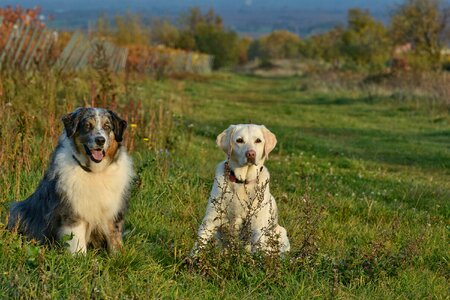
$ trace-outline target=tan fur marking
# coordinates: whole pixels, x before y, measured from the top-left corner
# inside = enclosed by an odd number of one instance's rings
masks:
[[[85,150],[84,151],[84,147],[79,138],[79,137],[78,133],[75,133],[74,137],[73,135],[73,139],[76,150],[77,153],[80,154],[86,159],[87,165],[90,165],[90,159]]]
[[[115,139],[113,138],[112,138],[109,146],[106,152],[106,157],[107,157],[111,160],[113,160],[117,152],[119,145]]]
[[[109,233],[107,239],[107,244],[108,252],[113,252],[117,250],[122,250],[123,247],[122,234],[124,222],[123,220],[119,222],[110,221],[108,225],[108,229]]]

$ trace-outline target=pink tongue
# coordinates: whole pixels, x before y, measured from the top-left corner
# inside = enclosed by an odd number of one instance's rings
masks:
[[[95,160],[100,161],[102,160],[104,155],[103,156],[103,151],[101,150],[91,150],[91,153],[92,155]]]

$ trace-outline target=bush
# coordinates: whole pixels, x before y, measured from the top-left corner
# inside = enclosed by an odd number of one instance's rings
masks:
[[[299,51],[301,42],[300,37],[293,33],[283,30],[275,31],[252,42],[249,49],[248,55],[250,59],[260,58],[261,60],[278,59],[294,58],[299,56]]]

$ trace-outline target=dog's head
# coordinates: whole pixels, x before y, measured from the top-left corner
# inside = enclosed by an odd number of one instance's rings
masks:
[[[64,115],[62,119],[67,137],[73,141],[78,155],[84,156],[86,162],[90,162],[99,163],[103,161],[105,157],[112,159],[117,151],[120,141],[122,143],[124,131],[127,126],[127,122],[119,117],[112,111],[100,108],[77,108],[74,112]]]
[[[273,150],[277,142],[275,135],[267,129],[264,125],[244,124],[240,124],[238,125],[232,125],[220,134],[218,136],[216,140],[217,145],[227,154],[230,160],[234,162],[237,166],[252,165],[263,165],[266,158],[268,158],[269,153]]]

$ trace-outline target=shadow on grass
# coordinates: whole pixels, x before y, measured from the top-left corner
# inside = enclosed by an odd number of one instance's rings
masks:
[[[354,98],[347,96],[342,96],[332,97],[331,98],[329,94],[325,95],[316,95],[308,99],[304,100],[298,100],[297,103],[302,105],[315,106],[347,106],[361,104],[374,105],[382,103],[393,103],[402,104],[404,101],[401,103],[390,96],[375,95],[373,96],[361,96]],[[375,106],[374,108],[380,108]]]
[[[348,97],[339,97],[335,98],[331,97],[327,96],[317,96],[313,98],[306,100],[300,102],[299,104],[306,105],[322,105],[326,106],[331,105],[329,106],[336,105],[351,105],[356,104],[360,102],[359,100],[352,99]]]

